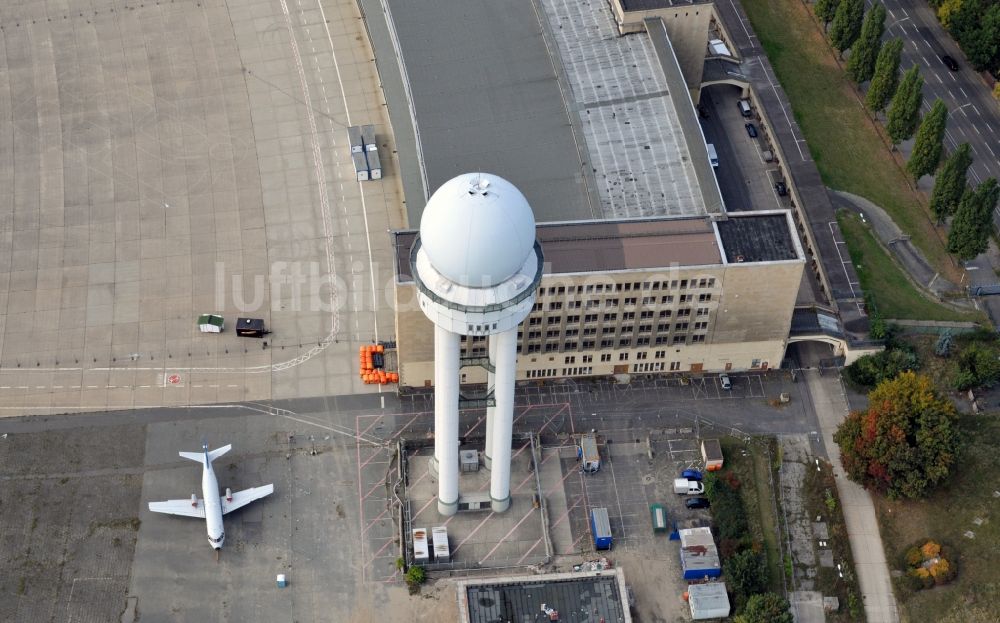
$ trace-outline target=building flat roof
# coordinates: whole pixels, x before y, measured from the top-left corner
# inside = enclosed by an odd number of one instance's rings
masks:
[[[537,236],[544,253],[546,274],[559,274],[666,268],[682,266],[720,265],[722,261],[714,231],[708,218],[688,218],[664,220],[590,221],[537,225]],[[400,281],[411,281],[409,260],[410,250],[417,233],[413,230],[394,232],[394,243],[396,247],[396,271]]]
[[[491,171],[513,182],[528,199],[539,222],[578,220],[702,215],[722,209],[717,190],[703,197],[704,176],[695,171],[701,160],[710,173],[707,156],[689,145],[704,142],[702,136],[687,137],[690,124],[680,123],[680,116],[689,115],[698,125],[681,72],[663,71],[664,58],[676,65],[673,55],[659,56],[647,32],[619,37],[609,5],[603,2],[584,4],[541,0],[538,14],[527,1],[523,6],[501,8],[487,0],[468,0],[459,11],[443,0],[418,3],[387,0],[409,83],[429,193],[453,176],[472,170]],[[410,212],[410,226],[417,227],[423,198]],[[550,35],[555,44],[547,48],[543,35]]]
[[[775,213],[741,213],[731,214],[727,220],[721,220],[716,223],[728,263],[777,261],[802,259],[800,251],[790,229],[788,212],[777,212]]]
[[[515,578],[507,582],[488,582],[460,586],[459,590],[464,590],[467,603],[467,620],[471,623],[494,623],[498,621],[536,621],[549,620],[542,610],[543,605],[559,612],[561,621],[631,621],[619,588],[619,577],[611,572],[596,576],[563,577],[567,574],[559,574],[559,579],[547,579],[543,576]],[[581,612],[586,612],[585,619],[577,616]]]

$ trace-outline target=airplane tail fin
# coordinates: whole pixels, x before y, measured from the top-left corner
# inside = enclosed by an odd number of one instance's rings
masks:
[[[209,462],[211,462],[228,452],[232,446],[230,444],[208,452],[208,456]],[[205,457],[205,452],[179,452],[179,455],[184,458],[198,462],[203,462]]]

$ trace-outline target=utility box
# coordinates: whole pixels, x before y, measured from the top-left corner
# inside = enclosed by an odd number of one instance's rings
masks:
[[[701,452],[707,471],[716,471],[722,469],[724,461],[720,443],[717,439],[707,439],[702,441],[701,446]]]
[[[361,153],[364,149],[364,140],[362,136],[362,128],[359,126],[350,126],[348,129],[349,143],[352,153]]]
[[[361,135],[365,151],[370,152],[377,151],[377,145],[375,135],[375,130],[374,125],[363,125],[361,128]]]
[[[581,468],[584,472],[591,473],[599,471],[601,463],[596,436],[593,434],[586,434],[581,437],[580,444],[577,451],[578,458],[581,462]]]
[[[595,550],[608,550],[612,549],[613,541],[608,513],[606,508],[591,508],[590,521]]]
[[[377,151],[366,151],[367,163],[369,174],[369,179],[374,180],[382,179],[382,169]]]
[[[478,451],[474,450],[463,450],[459,452],[461,472],[465,473],[472,472],[477,472],[479,469],[479,460]]]
[[[654,533],[666,533],[669,527],[668,524],[666,511],[661,504],[656,503],[650,506],[651,518]]]
[[[360,151],[352,153],[352,157],[357,179],[359,181],[369,181],[369,173],[367,160],[365,156],[365,152]]]
[[[413,552],[413,559],[415,563],[425,563],[429,562],[430,558],[427,532],[425,528],[417,528],[412,530]]]
[[[434,556],[435,562],[450,562],[450,549],[448,535],[446,527],[434,527],[432,530],[432,536]]]

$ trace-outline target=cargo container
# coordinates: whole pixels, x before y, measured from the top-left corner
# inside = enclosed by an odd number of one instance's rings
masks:
[[[682,576],[686,580],[701,580],[719,577],[722,572],[720,558],[710,528],[706,527],[679,530],[681,548],[680,553]]]
[[[668,523],[666,511],[661,504],[656,503],[650,506],[651,518],[654,533],[664,533],[668,531]]]
[[[432,536],[434,556],[435,562],[450,562],[450,551],[448,535],[446,527],[434,527],[432,530]]]
[[[369,180],[369,175],[368,164],[364,153],[359,151],[352,154],[353,161],[358,181],[365,181]]]
[[[363,141],[365,151],[371,152],[373,151],[377,151],[377,145],[375,135],[375,130],[374,125],[365,125],[361,127],[361,134]]]
[[[591,508],[590,521],[595,550],[608,550],[612,549],[613,542],[608,513],[606,508]]]
[[[577,452],[578,458],[581,462],[581,469],[587,473],[591,473],[599,471],[601,464],[596,436],[592,434],[586,434],[582,436]]]
[[[427,563],[430,559],[428,544],[427,531],[423,528],[412,529],[413,551],[413,561],[416,563]]]
[[[710,582],[705,584],[696,584],[688,586],[688,602],[693,620],[718,619],[729,617],[730,607],[725,582]]]
[[[369,179],[374,180],[382,179],[382,170],[379,157],[377,151],[369,151],[366,152],[369,175]]]
[[[702,457],[705,463],[707,471],[717,471],[723,467],[724,459],[720,444],[717,439],[707,439],[702,441],[701,446]]]
[[[360,153],[364,151],[364,141],[362,135],[362,129],[358,126],[351,126],[348,128],[349,142],[352,153]]]

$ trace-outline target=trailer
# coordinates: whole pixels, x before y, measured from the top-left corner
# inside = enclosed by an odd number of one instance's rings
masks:
[[[581,437],[580,444],[577,449],[577,454],[578,458],[581,462],[581,469],[587,473],[593,473],[599,471],[601,463],[596,436],[593,434],[586,434]]]
[[[668,523],[666,511],[662,505],[657,503],[650,505],[651,519],[654,533],[664,533],[668,531]]]
[[[367,160],[364,152],[360,151],[352,153],[352,158],[356,174],[357,181],[365,181],[369,180],[369,173]]]
[[[722,452],[720,443],[718,439],[706,439],[701,442],[701,452],[707,471],[716,471],[722,469],[724,461],[724,457]]]
[[[435,562],[447,563],[451,561],[450,556],[450,550],[448,534],[446,527],[434,527],[432,530],[432,536],[434,556]]]
[[[590,516],[590,521],[595,550],[608,550],[612,549],[613,541],[608,513],[605,507],[591,509]]]
[[[377,180],[382,178],[382,169],[379,156],[377,151],[368,151],[366,152],[369,175],[369,180]]]
[[[427,532],[425,528],[417,528],[412,530],[413,554],[413,559],[414,563],[426,563],[430,561],[430,557],[428,545]]]
[[[348,131],[349,143],[352,153],[361,153],[364,149],[364,141],[362,135],[362,130],[360,126],[349,126]]]
[[[377,151],[377,146],[374,125],[363,125],[361,128],[361,133],[364,150],[368,152],[372,152]]]

